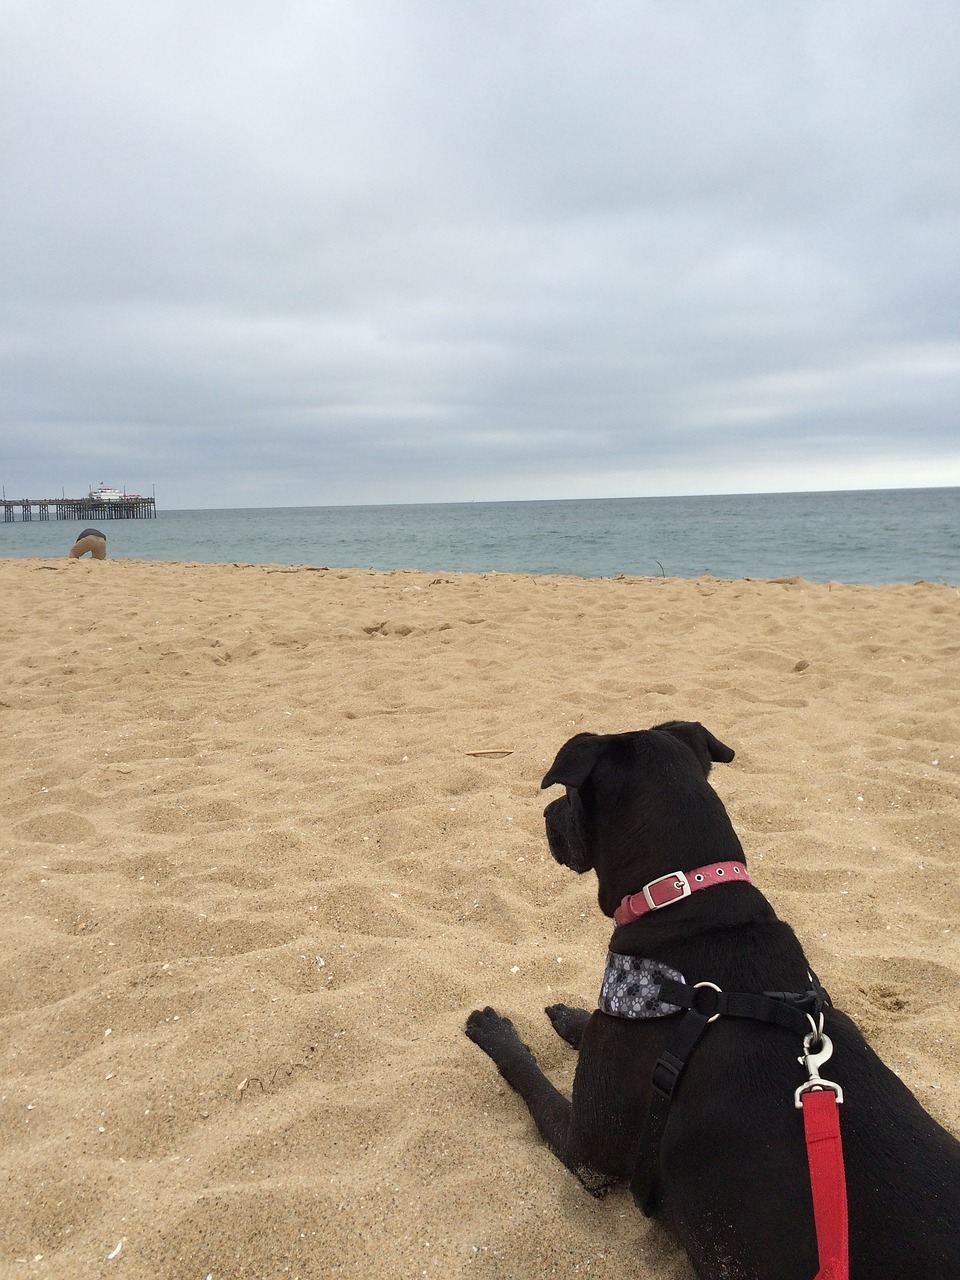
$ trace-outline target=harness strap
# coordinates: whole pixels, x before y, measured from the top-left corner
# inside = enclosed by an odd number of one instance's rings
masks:
[[[815,990],[805,994],[781,993],[766,995],[718,991],[711,986],[695,986],[665,978],[661,985],[660,999],[687,1009],[674,1038],[654,1067],[650,1102],[639,1142],[631,1190],[636,1202],[648,1218],[655,1213],[659,1200],[658,1176],[661,1144],[675,1090],[688,1061],[710,1021],[719,1015],[748,1018],[780,1026],[803,1035],[810,1030],[810,1021],[803,1009],[808,1005],[818,1011],[823,1002],[823,994],[818,982]],[[834,1280],[826,1272],[821,1280]]]
[[[650,1100],[641,1135],[634,1172],[630,1186],[634,1199],[647,1217],[654,1216],[659,1201],[658,1174],[661,1143],[675,1089],[693,1051],[710,1022],[710,1017],[691,1009],[684,1016],[674,1038],[654,1067]]]
[[[803,994],[779,993],[767,995],[719,991],[702,985],[693,986],[667,978],[660,985],[660,998],[664,1003],[704,1012],[709,1016],[719,1015],[747,1018],[774,1024],[804,1035],[811,1029],[805,1009],[814,1010],[820,998],[815,990]]]
[[[816,1280],[848,1280],[849,1273],[846,1184],[836,1094],[830,1089],[811,1090],[802,1095],[803,1116],[812,1191],[820,1268]]]

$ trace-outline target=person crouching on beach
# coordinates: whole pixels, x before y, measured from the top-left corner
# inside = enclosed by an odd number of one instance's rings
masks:
[[[102,560],[106,558],[106,535],[94,528],[87,528],[80,533],[74,545],[69,551],[69,559],[79,559],[89,551],[93,559]]]

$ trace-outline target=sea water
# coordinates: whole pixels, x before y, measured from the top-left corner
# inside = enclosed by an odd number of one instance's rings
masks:
[[[442,504],[158,511],[156,520],[20,521],[0,524],[0,557],[64,557],[80,529],[92,523],[108,536],[108,557],[158,561],[247,563],[424,570],[430,572],[511,572],[602,577],[619,575],[684,577],[765,578],[799,576],[810,580],[876,584],[906,581],[960,582],[960,488],[811,493]]]

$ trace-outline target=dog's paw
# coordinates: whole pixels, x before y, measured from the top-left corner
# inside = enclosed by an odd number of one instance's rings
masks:
[[[516,1031],[510,1019],[498,1014],[496,1010],[488,1006],[481,1010],[475,1010],[468,1016],[465,1028],[466,1036],[484,1048],[486,1041],[492,1038],[516,1037]]]
[[[563,1004],[557,1004],[545,1008],[545,1012],[551,1022],[554,1029],[561,1038],[575,1049],[579,1049],[580,1044],[585,1027],[591,1015],[588,1011],[582,1009],[569,1007]]]
[[[481,1010],[474,1010],[468,1017],[465,1028],[465,1034],[499,1064],[515,1056],[519,1053],[529,1055],[530,1051],[521,1041],[511,1020],[498,1014],[496,1010],[489,1006]]]
[[[597,1199],[603,1199],[610,1188],[616,1185],[616,1180],[585,1166],[580,1166],[575,1169],[576,1176],[591,1196]]]

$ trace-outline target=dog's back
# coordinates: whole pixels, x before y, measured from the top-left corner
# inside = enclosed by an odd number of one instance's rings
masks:
[[[684,1244],[702,1275],[769,1280],[771,1258],[780,1258],[777,1280],[813,1280],[818,1270],[812,1203],[801,1112],[792,1105],[798,1078],[795,1039],[789,1032],[722,1019],[705,1036],[682,1079],[663,1139],[661,1165],[663,1179],[659,1215]],[[842,1084],[845,1098],[839,1109],[848,1195],[851,1280],[956,1280],[960,1272],[960,1143],[935,1122],[896,1075],[883,1064],[848,1017],[835,1010],[827,1010],[826,1029],[835,1049],[824,1075]],[[794,1244],[786,1258],[782,1246],[785,1235]]]

